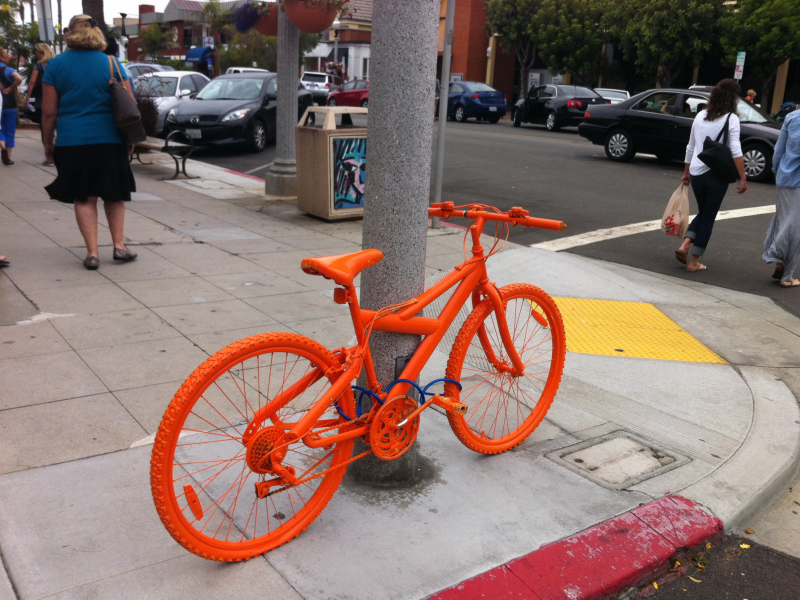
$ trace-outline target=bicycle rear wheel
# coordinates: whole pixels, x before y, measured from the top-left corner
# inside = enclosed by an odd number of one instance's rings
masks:
[[[165,413],[157,433],[151,461],[151,485],[154,502],[162,522],[174,539],[189,551],[205,558],[222,561],[245,560],[273,549],[297,537],[319,515],[337,489],[345,473],[344,464],[352,454],[353,440],[336,443],[326,448],[311,449],[300,441],[290,444],[280,465],[293,471],[298,480],[317,477],[299,485],[268,484],[269,496],[259,497],[257,485],[276,480],[276,473],[270,470],[269,454],[277,451],[276,441],[331,389],[331,380],[324,373],[339,363],[332,353],[314,341],[292,333],[259,334],[233,343],[210,357],[182,385]],[[317,422],[317,428],[333,427],[346,421],[332,405]],[[340,409],[350,417],[356,417],[352,392],[349,387],[337,401]],[[339,433],[335,428],[322,436]]]
[[[499,332],[496,314],[488,297],[475,307],[456,337],[448,362],[446,377],[462,382],[462,390],[449,383],[445,384],[445,394],[467,405],[469,410],[463,415],[448,413],[450,425],[459,440],[472,450],[486,454],[496,454],[514,447],[527,438],[543,419],[553,401],[562,376],[566,345],[563,322],[557,306],[545,292],[533,285],[515,284],[499,289],[505,309],[508,327],[515,347],[525,367],[523,377],[513,377],[505,368],[512,366]]]

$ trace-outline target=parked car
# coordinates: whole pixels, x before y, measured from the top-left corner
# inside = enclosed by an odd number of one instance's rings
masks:
[[[787,102],[782,104],[780,109],[777,114],[771,115],[777,123],[782,123],[788,114],[800,108],[800,104],[792,102]]]
[[[484,83],[467,81],[450,82],[447,114],[449,118],[462,123],[473,116],[480,120],[486,120],[492,123],[496,123],[507,113],[507,99],[504,93],[498,91]]]
[[[303,86],[313,94],[314,102],[320,105],[326,105],[329,93],[344,85],[344,80],[340,77],[325,73],[307,71],[302,74],[301,81]]]
[[[683,160],[690,135],[693,121],[697,114],[706,107],[711,95],[708,91],[673,89],[654,89],[639,94],[619,104],[593,107],[585,114],[585,120],[579,127],[580,135],[597,145],[604,145],[606,154],[612,160],[622,162],[630,160],[637,152],[654,154],[661,159]],[[780,125],[755,105],[739,99],[738,112],[741,123],[741,139],[746,173],[749,181],[764,181],[770,177],[773,150],[779,135]]]
[[[168,131],[183,131],[199,145],[218,145],[244,143],[255,153],[265,150],[267,141],[275,138],[278,81],[277,74],[250,73],[221,75],[214,79],[200,91],[194,99],[183,101],[168,112],[166,123]],[[304,89],[299,89],[298,121],[312,104],[312,94]]]
[[[523,123],[544,124],[548,130],[556,131],[562,127],[578,125],[583,121],[585,112],[590,107],[602,104],[610,104],[610,102],[589,88],[571,85],[560,85],[549,84],[531,89],[526,97],[517,102],[512,113],[513,127],[519,127]]]
[[[169,111],[179,103],[191,99],[210,82],[209,78],[199,73],[178,71],[161,72],[144,75],[135,80],[134,84],[137,98],[147,97],[151,99],[158,109],[158,118],[156,128],[156,135],[161,137],[164,132],[166,117]]]
[[[339,88],[330,92],[326,103],[330,106],[359,106],[364,108],[368,108],[369,94],[369,79],[362,79],[348,82]]]
[[[127,72],[134,77],[132,78],[137,78],[143,75],[158,72],[174,71],[173,67],[153,63],[139,62],[129,62],[125,64]]]
[[[251,67],[230,67],[226,70],[226,74],[244,73],[249,72],[269,73],[269,70]]]
[[[610,101],[611,104],[617,104],[630,98],[630,94],[627,90],[623,90],[607,88],[594,88],[594,91],[602,97]]]

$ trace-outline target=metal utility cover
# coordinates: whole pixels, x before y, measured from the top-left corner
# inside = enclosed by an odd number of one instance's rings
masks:
[[[653,442],[645,440],[626,431],[618,431],[551,452],[546,455],[550,459],[604,487],[612,489],[623,489],[688,463],[690,459],[671,450],[664,449]]]

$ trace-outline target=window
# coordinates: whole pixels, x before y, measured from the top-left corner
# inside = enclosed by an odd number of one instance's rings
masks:
[[[357,81],[355,87],[355,89],[366,89],[370,86],[364,81]]]
[[[269,82],[267,86],[267,90],[266,93],[269,94],[277,94],[277,87],[278,81],[277,77],[273,77]]]
[[[471,91],[476,92],[493,92],[498,91],[493,88],[483,83],[473,83],[469,85]]]
[[[183,76],[180,81],[180,91],[188,91],[193,92],[197,91],[196,87],[191,76]]]
[[[196,75],[191,75],[197,90],[201,90],[208,84],[208,80],[207,80],[202,76],[198,74],[194,74]]]
[[[538,98],[540,93],[545,88],[541,87],[536,87],[538,88],[533,88],[529,91],[528,98],[532,100]]]
[[[600,96],[596,92],[588,88],[577,86],[566,86],[562,85],[560,87],[563,93],[570,94],[575,97],[587,97],[591,98]]]
[[[681,110],[678,116],[694,119],[698,113],[707,107],[708,99],[704,97],[696,96],[684,96]]]
[[[356,83],[355,81],[346,84],[340,89],[343,91],[350,91],[354,89],[355,89]]]
[[[542,88],[539,96],[541,98],[548,98],[556,96],[556,89],[552,86],[547,86]]]
[[[369,77],[369,70],[370,60],[369,58],[365,58],[363,59],[362,68],[362,76],[365,77]]]
[[[191,48],[192,44],[192,30],[191,26],[183,26],[183,48]]]
[[[464,93],[464,90],[462,86],[458,84],[452,83],[451,83],[450,87],[449,94],[460,94]]]
[[[740,99],[737,106],[737,110],[741,123],[762,123],[775,122],[766,116],[767,115],[750,103]]]
[[[303,76],[303,81],[315,83],[325,83],[326,79],[326,76],[322,74],[310,73],[306,72]]]
[[[669,92],[661,92],[650,95],[636,105],[636,110],[672,115],[677,99],[677,94]]]
[[[258,97],[264,84],[264,79],[225,79],[219,78],[214,80],[210,83],[200,92],[196,98],[200,100],[220,100],[224,99],[239,100],[254,100]]]
[[[146,97],[167,97],[176,95],[176,89],[177,79],[172,77],[162,77],[155,76],[151,77],[146,77],[136,80],[135,85],[137,94]]]

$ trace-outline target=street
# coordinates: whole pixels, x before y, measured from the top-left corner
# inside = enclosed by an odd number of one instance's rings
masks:
[[[495,125],[472,121],[465,123],[448,122],[443,200],[458,204],[485,203],[506,210],[513,206],[522,206],[535,216],[563,220],[569,225],[563,233],[529,229],[516,229],[511,232],[510,241],[530,245],[592,231],[660,219],[669,198],[680,182],[682,163],[674,161],[663,161],[649,155],[637,155],[630,163],[614,163],[605,156],[603,147],[594,145],[579,136],[576,127],[551,133],[540,126],[525,125],[514,129],[510,121],[505,120]],[[765,234],[772,214],[759,215],[718,221],[705,257],[708,271],[692,275],[673,257],[679,241],[656,230],[573,248],[569,252],[771,298],[780,306],[800,316],[800,294],[780,288],[770,277],[772,270],[761,258]],[[271,144],[264,153],[251,154],[239,148],[203,149],[194,156],[199,160],[261,177],[274,157],[275,147]],[[731,185],[722,208],[727,210],[774,205],[775,184],[750,183],[746,194],[737,195]]]

